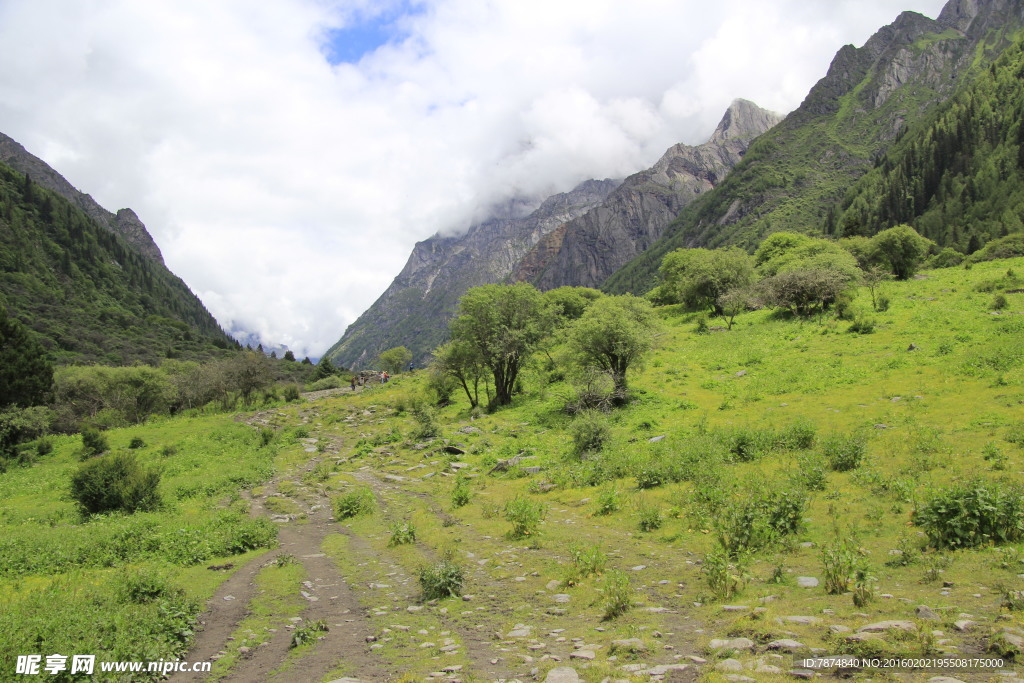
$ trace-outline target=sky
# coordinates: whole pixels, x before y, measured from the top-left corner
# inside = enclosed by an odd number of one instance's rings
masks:
[[[285,345],[299,356],[320,356],[381,293],[401,270],[415,242],[437,233],[462,232],[502,200],[564,192],[587,178],[619,178],[651,166],[671,144],[704,142],[732,100],[741,97],[783,114],[795,109],[844,43],[860,45],[905,9],[937,17],[941,0],[334,0],[0,0],[0,128],[112,212],[129,206],[138,213],[164,254],[166,264],[188,284],[228,332],[250,331],[268,345]]]

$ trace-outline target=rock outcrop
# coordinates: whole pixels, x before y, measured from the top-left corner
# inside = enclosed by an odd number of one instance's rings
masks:
[[[56,171],[43,161],[30,153],[19,143],[0,132],[0,161],[21,173],[29,175],[33,182],[60,195],[82,210],[98,224],[121,236],[142,255],[162,265],[164,264],[161,252],[142,222],[131,209],[121,209],[115,214],[100,206],[90,195],[80,192]]]
[[[514,280],[531,282],[544,290],[566,285],[596,287],[623,265],[657,241],[683,208],[702,194],[713,189],[742,158],[751,141],[778,123],[782,117],[745,100],[736,100],[728,109],[714,133],[706,143],[696,146],[678,144],[669,149],[653,167],[630,176],[599,206],[547,235],[523,260],[512,276]]]

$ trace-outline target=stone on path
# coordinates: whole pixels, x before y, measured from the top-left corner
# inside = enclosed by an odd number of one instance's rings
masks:
[[[596,655],[594,651],[585,649],[581,649],[574,652],[570,654],[570,659],[582,659],[586,660],[591,661],[595,659]]]
[[[791,639],[780,639],[768,643],[766,647],[770,650],[777,650],[790,653],[801,650],[805,648],[804,644]]]
[[[916,624],[910,621],[894,620],[889,620],[865,625],[858,629],[858,633],[878,633],[893,630],[900,630],[906,632],[916,632],[917,628]]]
[[[915,608],[915,613],[918,618],[928,620],[934,620],[936,621],[941,620],[941,616],[929,607],[925,605],[920,605]]]
[[[612,641],[610,651],[613,654],[618,652],[637,653],[643,653],[649,651],[647,646],[640,638],[632,638],[630,639],[622,639]]]
[[[803,588],[813,588],[819,586],[819,580],[814,577],[797,577],[796,581],[798,585]]]
[[[746,638],[735,638],[731,639],[714,639],[710,641],[709,646],[711,650],[735,650],[739,651],[744,650],[753,650],[755,643],[751,640]]]
[[[544,683],[579,683],[581,680],[578,674],[573,667],[555,667],[549,671],[544,679]]]
[[[743,672],[743,664],[738,660],[730,658],[722,661],[715,665],[715,670],[725,673]]]

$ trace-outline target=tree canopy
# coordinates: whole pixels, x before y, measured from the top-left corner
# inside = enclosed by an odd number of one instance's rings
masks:
[[[495,407],[510,403],[523,364],[550,328],[550,310],[539,291],[529,284],[517,283],[510,285],[491,284],[469,289],[459,302],[458,315],[450,324],[453,341],[468,344],[493,375],[495,394],[491,402]]]
[[[45,403],[50,395],[53,378],[53,370],[46,358],[44,349],[33,337],[30,331],[18,321],[8,316],[4,308],[0,306],[0,411],[9,406],[24,407]]]
[[[624,396],[627,386],[626,374],[628,369],[640,361],[653,347],[657,325],[651,304],[646,300],[629,295],[604,297],[595,301],[569,330],[569,336],[571,351],[582,366],[609,372],[614,382],[616,396]]]
[[[695,308],[717,310],[717,300],[728,290],[749,285],[755,280],[753,259],[744,251],[736,247],[711,250],[701,248],[676,250],[665,257],[660,269],[663,291],[674,295],[676,301]]]

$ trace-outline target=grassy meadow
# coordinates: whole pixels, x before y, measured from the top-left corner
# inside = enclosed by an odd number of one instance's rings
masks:
[[[79,466],[80,437],[54,437],[54,451],[0,476],[0,677],[6,678],[18,653],[101,653],[109,660],[180,658],[190,644],[197,614],[231,572],[276,545],[277,525],[304,525],[320,499],[332,502],[335,521],[320,547],[355,593],[374,638],[360,650],[398,680],[542,679],[552,667],[573,666],[584,680],[650,680],[650,667],[684,665],[706,680],[726,680],[721,661],[735,657],[756,680],[789,680],[794,656],[766,648],[783,638],[798,641],[800,653],[924,656],[1000,654],[1012,670],[1024,610],[1020,496],[1024,459],[1024,292],[1024,258],[928,272],[913,280],[880,285],[889,307],[876,313],[867,289],[859,290],[850,319],[792,319],[764,309],[739,315],[733,327],[699,330],[699,315],[664,306],[657,348],[629,378],[632,401],[608,413],[567,413],[580,388],[556,349],[535,359],[512,406],[490,414],[470,410],[463,395],[442,409],[423,404],[425,372],[399,375],[387,385],[247,414],[193,414],[106,432],[113,450],[132,450],[145,464],[162,470],[160,510],[82,519],[68,493],[70,476]],[[214,677],[229,677],[244,653],[303,616],[303,567],[281,559],[260,570],[258,596],[214,667]],[[1008,511],[984,539],[968,529],[974,509]],[[315,632],[281,661],[280,676],[317,651]],[[285,521],[249,516],[250,491]],[[886,620],[908,622],[879,633],[858,633],[861,626]],[[361,673],[341,658],[323,680]],[[993,671],[949,673],[963,680],[991,680]],[[711,643],[749,637],[754,649]],[[958,485],[968,498],[948,497]]]

